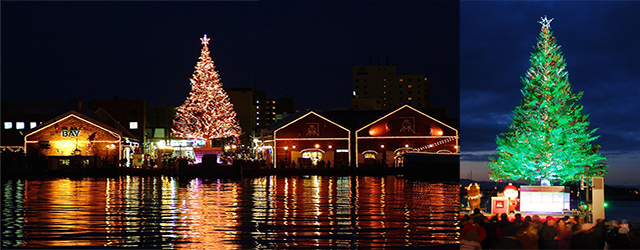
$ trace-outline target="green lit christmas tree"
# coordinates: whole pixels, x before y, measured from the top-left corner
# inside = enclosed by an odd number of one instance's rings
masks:
[[[579,101],[583,93],[573,94],[565,68],[566,64],[561,51],[550,29],[551,20],[545,17],[540,21],[542,28],[535,50],[530,57],[531,67],[521,80],[524,85],[521,91],[524,97],[520,106],[515,108],[508,131],[496,137],[498,160],[490,156],[489,175],[492,180],[525,180],[531,184],[538,181],[562,184],[567,182],[578,181],[583,177],[604,176],[607,165],[601,162],[606,159],[598,153],[600,145],[590,144],[600,136],[593,136],[596,129],[589,130],[588,114],[583,113],[583,107]]]

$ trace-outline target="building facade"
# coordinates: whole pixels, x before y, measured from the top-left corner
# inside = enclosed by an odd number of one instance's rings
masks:
[[[26,134],[24,139],[27,157],[37,158],[44,157],[47,161],[47,166],[49,170],[64,170],[70,168],[99,168],[107,165],[116,166],[119,164],[122,157],[122,132],[78,111],[72,110],[43,123]]]
[[[332,162],[332,166],[350,166],[358,168],[379,167],[401,167],[403,156],[406,152],[439,155],[459,155],[458,133],[457,129],[409,105],[405,105],[399,108],[388,111],[376,111],[368,110],[356,111],[352,110],[341,112],[332,111],[321,114],[310,111],[297,113],[280,122],[268,128],[272,130],[272,137],[268,137],[264,146],[264,159],[271,160],[277,166],[291,166],[293,160],[298,166],[302,164],[311,167],[317,167],[319,161]]]
[[[408,105],[404,105],[365,125],[355,131],[355,154],[357,167],[375,164],[398,167],[402,165],[403,154],[407,152],[413,152],[433,154],[459,154],[458,130]]]
[[[350,161],[351,133],[349,129],[312,111],[303,113],[299,113],[296,118],[273,131],[273,146],[275,154],[275,159],[274,166],[295,166],[311,168],[329,168],[333,166],[350,166]]]
[[[96,100],[90,103],[91,108],[94,110],[102,109],[110,115],[114,121],[118,123],[132,135],[137,142],[144,142],[146,138],[145,136],[147,103],[143,100],[121,100],[116,96],[111,100]],[[116,127],[113,124],[112,127]]]
[[[387,110],[402,105],[407,104],[420,109],[426,108],[430,106],[430,86],[426,76],[417,74],[415,75],[403,74],[399,75],[397,71],[397,66],[353,66],[353,91],[351,101],[351,108],[357,109]]]

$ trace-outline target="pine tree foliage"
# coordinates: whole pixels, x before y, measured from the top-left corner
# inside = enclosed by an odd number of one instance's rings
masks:
[[[589,130],[589,115],[583,113],[583,105],[579,102],[583,93],[574,94],[568,79],[568,73],[565,69],[566,65],[563,55],[550,29],[550,21],[544,17],[542,22],[543,26],[534,52],[530,56],[531,66],[521,81],[524,85],[521,92],[524,97],[519,106],[515,108],[508,131],[497,136],[496,141],[498,158],[490,157],[489,168],[489,175],[492,180],[525,180],[531,184],[544,179],[559,184],[580,180],[582,174],[592,177],[604,175],[608,166],[601,162],[607,158],[599,154],[599,145],[591,145],[600,136],[594,136],[595,129]]]
[[[209,38],[205,35],[201,40],[203,45],[199,59],[195,68],[195,72],[190,80],[191,84],[191,90],[188,96],[184,102],[179,108],[173,122],[172,134],[180,138],[196,138],[209,140],[220,138],[239,137],[241,130],[233,106],[227,94],[224,90],[218,73],[215,69],[215,65],[210,56],[208,45]]]

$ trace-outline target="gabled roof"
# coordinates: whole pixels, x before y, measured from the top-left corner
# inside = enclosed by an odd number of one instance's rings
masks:
[[[289,121],[285,124],[280,126],[277,129],[273,130],[275,135],[277,131],[282,129],[299,120],[311,115],[314,115],[324,120],[328,121],[328,122],[337,126],[343,129],[348,132],[350,132],[350,129],[331,120],[313,111],[309,111],[302,114],[291,119],[287,119],[291,121]],[[287,117],[287,118],[291,116],[291,115]],[[298,112],[301,113],[303,112]]]
[[[392,110],[388,111],[387,113],[363,126],[360,126],[355,132],[356,134],[360,132],[362,130],[380,121],[389,116],[402,110],[407,108],[412,110],[442,125],[455,131],[457,135],[458,134],[458,130],[449,125],[446,124],[440,121],[409,105],[404,105],[399,108]]]
[[[86,121],[94,124],[98,126],[117,137],[122,137],[122,131],[116,129],[112,127],[107,125],[100,121],[83,114],[78,111],[74,110],[70,110],[41,124],[33,129],[29,130],[25,134],[25,139],[32,134],[36,133],[41,130],[42,130],[51,126],[60,120],[64,119],[68,117],[73,116]]]
[[[302,116],[307,114],[307,113],[311,111],[306,111],[308,112],[297,112],[289,115],[285,117],[277,122],[266,127],[265,129],[272,131],[279,129],[279,128],[288,124],[294,120],[297,119]]]

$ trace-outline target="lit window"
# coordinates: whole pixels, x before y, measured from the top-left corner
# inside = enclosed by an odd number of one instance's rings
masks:
[[[401,78],[400,77],[399,82],[403,82],[403,79]]]
[[[408,97],[408,100],[411,101],[412,99],[412,97]]]
[[[153,137],[157,138],[161,138],[165,137],[165,129],[163,128],[155,128]]]
[[[256,100],[256,104],[259,104],[259,100]]]
[[[133,121],[135,122],[130,122],[129,124],[129,128],[132,129],[138,129],[138,122],[137,122]]]
[[[261,124],[259,122],[255,124],[258,126]]]
[[[256,120],[259,120],[260,118],[261,117],[256,117]]]
[[[37,126],[37,122],[30,122],[30,129],[35,128]]]
[[[412,87],[411,83],[409,86],[408,84],[408,88],[412,88]]]
[[[20,130],[25,128],[25,123],[23,122],[16,122],[16,129]]]
[[[259,112],[256,112],[257,115],[259,115]]]
[[[4,122],[4,129],[12,129],[13,127],[13,123],[11,122]]]
[[[260,107],[258,106],[256,106],[256,109],[260,109]]]

